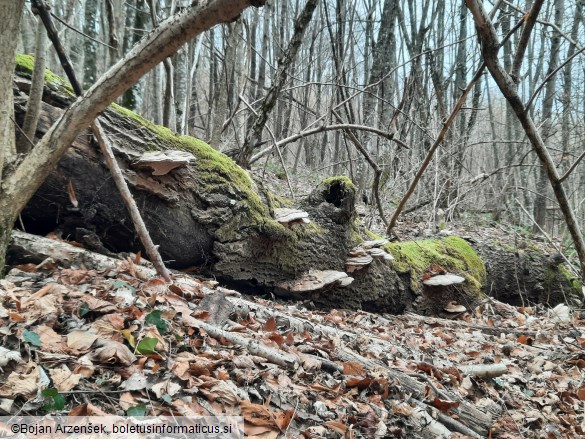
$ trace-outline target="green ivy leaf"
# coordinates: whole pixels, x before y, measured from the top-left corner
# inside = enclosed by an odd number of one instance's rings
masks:
[[[32,331],[26,330],[23,333],[23,338],[25,342],[27,342],[36,347],[41,347],[41,343],[40,336],[36,333]]]
[[[136,289],[131,285],[127,282],[120,280],[116,280],[113,285],[113,288],[117,289],[122,288],[128,289],[129,290],[134,294],[136,291]]]
[[[136,348],[137,351],[141,354],[152,354],[156,353],[155,349],[158,342],[158,339],[149,337],[146,337],[139,342]]]
[[[89,306],[87,303],[83,302],[82,303],[79,310],[79,316],[82,317],[83,317],[90,312]]]
[[[139,405],[131,407],[127,410],[127,415],[130,416],[146,416],[147,412],[147,408],[145,404],[139,404]]]
[[[49,397],[52,398],[58,395],[59,394],[56,388],[48,388],[43,390],[42,390],[41,394],[45,397]]]
[[[145,323],[155,325],[161,335],[166,333],[168,329],[169,325],[161,316],[162,314],[160,310],[154,310],[145,317]]]
[[[66,401],[65,397],[59,393],[57,389],[53,388],[49,388],[42,391],[41,394],[48,400],[46,404],[44,404],[42,408],[47,412],[52,411],[61,411],[65,407]]]

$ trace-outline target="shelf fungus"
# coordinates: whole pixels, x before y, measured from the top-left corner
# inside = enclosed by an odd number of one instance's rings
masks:
[[[466,312],[467,310],[465,306],[458,304],[454,301],[450,301],[443,309],[445,312],[450,313],[456,314]]]
[[[389,242],[388,240],[384,239],[379,239],[375,240],[372,240],[361,243],[359,247],[366,249],[378,248],[381,247]]]
[[[389,241],[382,239],[377,240],[366,241],[355,247],[349,252],[348,258],[345,263],[345,269],[349,273],[363,269],[372,263],[374,259],[393,260],[393,256],[380,247],[387,243]]]
[[[138,159],[132,163],[132,168],[148,168],[152,169],[152,175],[158,176],[165,175],[174,169],[187,166],[192,161],[196,159],[191,153],[180,151],[157,151],[155,152],[146,152]]]
[[[345,263],[345,268],[346,272],[351,273],[355,271],[358,271],[370,265],[373,261],[373,257],[367,254],[362,255],[352,256],[347,259]]]
[[[274,210],[275,220],[283,225],[288,226],[298,223],[309,223],[310,221],[308,217],[309,215],[308,213],[301,210],[286,208],[275,208]]]
[[[293,296],[306,296],[326,288],[335,286],[340,287],[345,287],[351,284],[355,280],[344,272],[330,270],[310,270],[299,278],[289,281],[285,281],[277,284],[277,289],[282,290]]]
[[[423,285],[436,287],[456,285],[465,282],[465,278],[451,273],[446,273],[431,277],[423,281]]]

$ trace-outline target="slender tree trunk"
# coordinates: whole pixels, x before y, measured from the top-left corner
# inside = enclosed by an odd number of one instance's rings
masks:
[[[24,120],[22,130],[17,137],[17,150],[21,153],[28,153],[32,148],[34,140],[37,125],[41,109],[41,105],[44,85],[44,80],[46,61],[46,52],[47,34],[42,20],[39,17],[37,25],[36,38],[35,56],[31,87]]]
[[[12,78],[14,70],[15,51],[20,22],[24,5],[24,0],[0,0],[0,16],[3,22],[0,28],[0,139],[2,139],[0,143],[0,194],[5,194],[5,189],[3,185],[3,166],[12,161],[16,153],[15,144],[15,129],[13,121],[14,110],[13,99]],[[9,242],[13,225],[19,211],[13,207],[0,210],[0,277],[2,277],[5,261],[6,250]]]
[[[124,49],[124,53],[126,53],[141,39],[142,35],[141,30],[146,28],[147,16],[144,12],[138,9],[138,5],[143,3],[137,1],[131,0],[133,2],[128,4],[128,13],[126,22],[126,26],[130,28],[134,28],[134,32],[128,32],[128,36],[125,40]],[[141,87],[139,83],[137,83],[124,93],[122,100],[122,106],[135,111],[138,109],[138,98],[140,93]]]
[[[15,137],[15,129],[13,121],[14,108],[13,101],[12,78],[14,70],[15,51],[17,42],[16,36],[19,32],[19,27],[23,9],[24,0],[0,0],[0,16],[3,22],[0,28],[0,149],[0,185],[2,184],[3,168],[5,164],[10,163],[16,154]],[[7,212],[0,212],[0,240],[6,236],[3,231],[6,227],[12,227],[9,219],[2,221]],[[0,258],[4,257],[5,245],[0,251]],[[0,259],[0,272],[3,266],[3,259]]]
[[[214,115],[212,123],[213,127],[212,134],[209,143],[214,148],[219,150],[221,145],[221,136],[223,129],[223,125],[227,115],[229,89],[236,86],[230,81],[234,74],[234,69],[237,43],[241,29],[241,20],[225,26],[224,33],[224,52],[223,67],[219,82],[216,86],[217,90],[216,94]]]
[[[85,89],[89,88],[95,81],[98,75],[97,66],[97,44],[92,40],[88,38],[84,38],[84,57],[83,80],[82,82]],[[87,0],[85,4],[84,24],[83,29],[85,34],[93,38],[97,38],[97,32],[96,27],[98,22],[97,18],[97,0]]]
[[[535,221],[533,232],[538,234],[541,230],[545,230],[546,225],[547,207],[547,194],[549,191],[549,185],[547,172],[542,165],[539,169],[536,186],[533,216]],[[557,75],[553,75],[548,81],[545,87],[545,94],[542,106],[542,113],[543,121],[541,133],[542,140],[546,142],[552,134],[553,128],[553,105],[556,93]],[[550,51],[550,59],[546,76],[547,76],[556,69],[558,64],[561,36],[557,30],[553,28]],[[555,0],[554,9],[554,22],[559,29],[562,26],[564,14],[564,0]]]

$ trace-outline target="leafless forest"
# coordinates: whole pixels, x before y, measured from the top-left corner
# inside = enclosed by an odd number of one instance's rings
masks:
[[[246,10],[237,21],[209,30],[182,47],[180,51],[153,70],[120,99],[119,103],[174,131],[199,137],[244,165],[268,170],[289,181],[293,193],[299,181],[316,183],[323,177],[342,174],[351,177],[377,217],[383,215],[387,224],[410,186],[414,191],[403,210],[417,212],[427,221],[441,208],[448,218],[479,215],[486,219],[504,220],[571,240],[564,227],[564,219],[544,169],[516,115],[487,69],[476,75],[484,62],[473,18],[464,1],[426,0],[357,0],[293,1],[269,0],[263,8]],[[585,224],[585,174],[582,163],[585,141],[585,41],[584,0],[510,1],[483,2],[503,43],[498,53],[499,62],[515,81],[517,91],[545,144],[581,229]],[[180,11],[186,2],[179,0],[54,0],[51,11],[77,74],[86,88],[164,19]],[[35,53],[36,18],[27,6],[21,25],[18,52]],[[47,66],[63,75],[54,50],[48,50]],[[423,173],[417,187],[411,187],[417,173]],[[468,93],[457,112],[457,104],[466,88]],[[445,123],[454,114],[452,124],[442,133]]]

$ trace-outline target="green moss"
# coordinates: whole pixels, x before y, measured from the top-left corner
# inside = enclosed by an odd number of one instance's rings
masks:
[[[340,183],[341,185],[344,189],[353,191],[354,193],[358,190],[350,178],[346,176],[332,176],[321,181],[323,182],[320,183],[327,185],[331,185],[335,183]]]
[[[386,239],[386,238],[382,236],[375,233],[368,229],[365,229],[364,232],[369,239],[372,240],[379,240]]]
[[[45,69],[45,82],[48,87],[58,92],[65,93],[72,96],[76,96],[70,83],[63,78],[55,74],[48,69]],[[34,58],[32,55],[20,54],[16,54],[16,67],[17,73],[30,77],[32,74],[34,67]]]
[[[294,205],[294,201],[290,198],[284,197],[277,194],[269,190],[265,190],[265,195],[269,204],[273,208],[292,208]]]
[[[410,274],[413,288],[420,288],[421,277],[425,270],[433,263],[441,265],[451,272],[464,276],[473,290],[479,293],[486,278],[485,266],[481,259],[469,244],[464,240],[458,237],[451,236],[441,239],[436,239],[385,244],[386,249],[396,258],[392,262],[398,272]]]
[[[583,285],[579,279],[569,270],[562,264],[554,268],[550,266],[546,268],[545,273],[545,283],[547,287],[551,287],[556,281],[557,276],[564,277],[569,286],[570,286],[571,290],[567,295],[569,296],[573,296],[579,300],[581,300],[582,294],[582,289]]]
[[[196,177],[201,180],[200,191],[202,195],[214,193],[231,194],[239,194],[236,198],[241,199],[242,206],[234,206],[232,219],[222,224],[215,232],[216,237],[223,242],[234,240],[243,229],[252,228],[273,236],[286,236],[290,234],[284,227],[271,218],[268,208],[261,200],[253,188],[254,184],[250,176],[229,157],[211,147],[201,140],[188,136],[177,136],[167,128],[156,125],[133,112],[116,104],[112,104],[109,108],[119,114],[130,119],[139,126],[155,134],[153,142],[145,145],[145,150],[176,149],[192,153],[197,158],[193,163]]]

